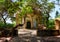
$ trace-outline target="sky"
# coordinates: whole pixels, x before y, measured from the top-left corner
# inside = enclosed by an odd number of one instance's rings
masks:
[[[60,9],[59,11],[60,6],[56,5],[55,4],[55,9],[52,10],[54,11],[50,13],[51,18],[54,19],[55,18],[55,14],[57,10],[60,14]]]
[[[54,7],[53,12],[50,13],[51,18],[54,19],[55,18],[55,14],[57,10],[60,14],[60,6],[59,5],[55,5],[55,9]],[[56,4],[58,2],[56,0],[52,0],[50,1],[55,1]]]
[[[60,14],[60,6],[59,5],[55,5],[55,7],[51,13],[50,14],[52,20],[53,18],[54,20],[55,16],[56,11],[59,11]],[[54,2],[55,1],[56,4],[58,2],[56,0],[49,0]],[[8,19],[7,22],[10,23],[11,23],[10,19]],[[17,0],[14,0],[15,1]],[[13,1],[13,0],[12,0],[12,1]]]

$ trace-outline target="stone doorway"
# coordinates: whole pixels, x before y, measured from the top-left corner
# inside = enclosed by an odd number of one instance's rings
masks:
[[[31,29],[31,22],[29,21],[27,21],[26,26],[27,29]]]

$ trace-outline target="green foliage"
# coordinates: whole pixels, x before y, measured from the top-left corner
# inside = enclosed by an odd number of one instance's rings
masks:
[[[32,12],[32,8],[29,6],[27,6],[27,2],[23,0],[22,1],[18,1],[17,3],[17,1],[15,2],[7,1],[6,4],[7,10],[10,15],[11,13],[11,16],[15,14],[13,13],[15,13],[20,10],[21,10],[20,14],[21,16],[27,13],[31,13]]]
[[[54,27],[55,23],[54,25],[54,20],[52,19],[49,20],[49,25],[47,29],[54,29]]]
[[[20,15],[22,16],[28,13],[32,13],[33,12],[32,7],[28,6],[26,7],[22,7]]]
[[[32,7],[29,6],[27,7],[26,8],[27,13],[32,13],[33,12]]]
[[[50,23],[48,23],[49,21],[49,17],[50,17],[49,13],[51,12],[54,7],[54,3],[52,2],[48,2],[48,0],[38,0],[40,1],[36,0],[18,0],[14,2],[13,2],[10,0],[5,0],[2,5],[2,2],[0,5],[0,11],[1,11],[5,12],[2,10],[5,10],[9,15],[12,21],[13,19],[15,22],[15,18],[12,16],[14,16],[14,12],[15,14],[18,10],[21,17],[22,16],[23,16],[29,13],[32,13],[33,12],[33,8],[37,10],[35,11],[39,10],[39,13],[40,11],[42,15],[42,19],[40,20],[45,19],[45,20],[41,21],[46,23],[46,25],[51,24],[49,26],[49,28],[53,26],[51,26],[52,22]],[[45,21],[46,21],[47,22],[45,22]],[[9,24],[8,23],[8,25],[9,25]],[[4,26],[5,26],[5,25],[4,24]]]
[[[0,22],[0,28],[3,27],[3,22]]]
[[[20,2],[20,0],[13,2],[10,0],[5,0],[4,5],[6,10],[10,17],[10,18],[14,16],[14,12],[15,14],[18,10],[20,15],[20,16],[24,16],[25,14],[33,12],[32,11],[32,7],[30,6],[28,6],[28,1],[26,0],[21,0]],[[20,11],[19,12],[19,10],[20,10]]]
[[[55,18],[60,18],[60,15],[59,15]]]
[[[7,28],[11,28],[14,27],[14,24],[7,24],[6,26]]]
[[[8,7],[7,5],[8,9],[7,10],[10,15],[13,16],[15,14],[13,13],[17,13],[15,12],[19,10],[19,7],[17,3],[10,2],[12,3],[9,3]]]
[[[14,27],[14,24],[8,24],[10,23],[5,24],[2,22],[0,22],[0,28],[10,28]]]
[[[6,0],[0,0],[0,2],[4,2]]]
[[[60,15],[58,11],[56,11],[55,16],[55,18],[60,18]]]
[[[46,24],[46,25],[48,29],[49,24],[50,12],[52,12],[52,9],[55,8],[54,3],[52,2],[47,1],[49,0],[41,0],[40,3],[40,8],[42,15],[42,19],[43,17],[42,22],[42,23]]]

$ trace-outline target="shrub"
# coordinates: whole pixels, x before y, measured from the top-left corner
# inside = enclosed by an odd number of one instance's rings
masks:
[[[8,24],[10,23],[4,24],[5,23],[0,23],[0,28],[10,28],[14,27],[14,24]]]
[[[54,29],[54,20],[52,19],[50,20],[49,21],[49,25],[48,29]]]

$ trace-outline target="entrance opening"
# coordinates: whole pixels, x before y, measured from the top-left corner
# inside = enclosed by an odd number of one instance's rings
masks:
[[[31,22],[29,20],[26,25],[27,30],[28,29],[31,29]]]

